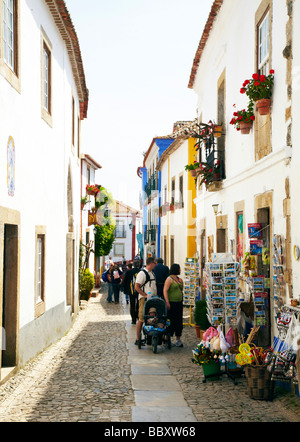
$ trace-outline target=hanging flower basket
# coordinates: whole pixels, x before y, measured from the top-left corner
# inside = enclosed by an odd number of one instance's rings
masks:
[[[86,191],[87,195],[93,196],[97,196],[97,195],[100,191],[99,187],[95,185],[87,185],[86,187]]]
[[[270,113],[271,103],[271,99],[262,99],[257,101],[256,102],[256,106],[258,111],[260,115],[267,115]]]
[[[199,162],[195,161],[194,162],[194,163],[185,166],[185,170],[190,172],[192,177],[196,177],[197,175],[197,169],[198,169],[200,165]]]
[[[255,102],[260,115],[268,115],[270,111],[271,101],[272,96],[273,92],[274,82],[274,75],[275,71],[271,68],[269,75],[259,75],[258,73],[254,73],[251,79],[244,82],[240,92],[247,95],[251,102]]]
[[[252,128],[253,124],[252,120],[251,122],[240,122],[239,127],[240,125],[240,130],[241,134],[247,134],[245,135],[249,134]]]
[[[235,127],[237,131],[239,131],[243,134],[249,134],[253,124],[254,119],[255,121],[254,108],[254,102],[250,101],[247,109],[239,110],[234,112],[232,120],[229,123]],[[234,105],[235,109],[236,105]]]

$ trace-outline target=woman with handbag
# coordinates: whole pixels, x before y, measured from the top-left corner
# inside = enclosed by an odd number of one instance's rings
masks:
[[[172,264],[170,271],[170,276],[166,280],[164,287],[164,298],[166,302],[168,311],[168,316],[171,324],[169,330],[172,337],[175,332],[176,340],[175,347],[183,347],[183,345],[180,338],[181,338],[183,327],[183,281],[179,277],[181,270],[179,264]]]

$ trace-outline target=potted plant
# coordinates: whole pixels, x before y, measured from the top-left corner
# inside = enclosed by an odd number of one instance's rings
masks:
[[[99,186],[93,185],[87,185],[86,187],[86,191],[87,195],[93,196],[97,196],[100,191],[100,190]]]
[[[195,161],[194,162],[194,163],[185,166],[185,170],[190,172],[192,177],[196,177],[197,175],[197,171],[195,170],[199,168],[199,162]]]
[[[80,284],[80,299],[83,300],[88,301],[91,296],[91,292],[94,287],[95,283],[94,277],[92,273],[91,273],[89,269],[85,269],[80,276],[79,282]]]
[[[202,339],[203,332],[207,330],[210,326],[210,324],[207,318],[207,305],[206,301],[202,300],[198,301],[197,300],[195,304],[194,319],[195,323],[196,335],[198,338]]]
[[[89,203],[90,201],[88,198],[88,196],[84,196],[86,197],[81,197],[81,210],[83,210],[85,205]]]
[[[243,134],[249,134],[253,124],[253,121],[255,121],[254,109],[254,105],[253,101],[250,101],[247,110],[245,109],[237,111],[234,112],[232,120],[229,123],[235,127],[237,131],[239,131]],[[236,105],[233,106],[236,107]]]
[[[211,380],[215,380],[219,379],[221,363],[220,360],[222,352],[218,350],[213,350],[210,348],[204,347],[206,346],[201,342],[193,352],[193,356],[192,361],[195,365],[202,366],[203,372],[205,379],[208,378]]]
[[[251,80],[245,80],[241,89],[240,92],[247,95],[251,101],[256,103],[256,106],[260,115],[266,115],[270,113],[271,100],[273,92],[274,80],[274,70],[270,70],[269,75],[260,75],[257,73],[253,74]]]
[[[214,181],[214,172],[212,166],[204,162],[200,164],[199,171],[199,175],[203,176],[202,177],[200,184],[201,185],[203,184],[207,185],[212,182]]]
[[[211,126],[201,123],[202,124],[198,125],[199,129],[199,134],[195,134],[195,138],[198,139],[197,143],[195,144],[196,150],[197,152],[200,148],[200,146],[202,142],[204,143],[208,140],[211,135],[211,130],[212,132]]]
[[[214,167],[214,180],[216,181],[220,181],[221,179],[221,164],[220,160],[217,160]]]

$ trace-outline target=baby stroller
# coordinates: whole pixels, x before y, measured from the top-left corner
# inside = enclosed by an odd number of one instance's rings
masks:
[[[142,329],[147,345],[152,345],[153,353],[157,353],[157,346],[166,343],[168,348],[171,349],[171,338],[170,334],[168,330],[169,326],[169,321],[167,318],[167,308],[166,304],[164,300],[158,297],[153,297],[146,301],[144,308],[144,323]],[[141,349],[142,343],[142,333],[140,333],[139,338],[138,344],[138,348]]]

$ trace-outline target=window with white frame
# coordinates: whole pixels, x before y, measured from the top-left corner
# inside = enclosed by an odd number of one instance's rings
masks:
[[[14,0],[3,0],[3,49],[4,59],[8,66],[15,72],[15,11],[15,4]]]
[[[125,245],[121,243],[115,243],[114,246],[114,256],[122,256],[122,258],[125,254]]]
[[[260,74],[266,75],[269,73],[270,53],[269,54],[270,48],[270,15],[269,10],[262,20],[258,27],[258,67]]]

